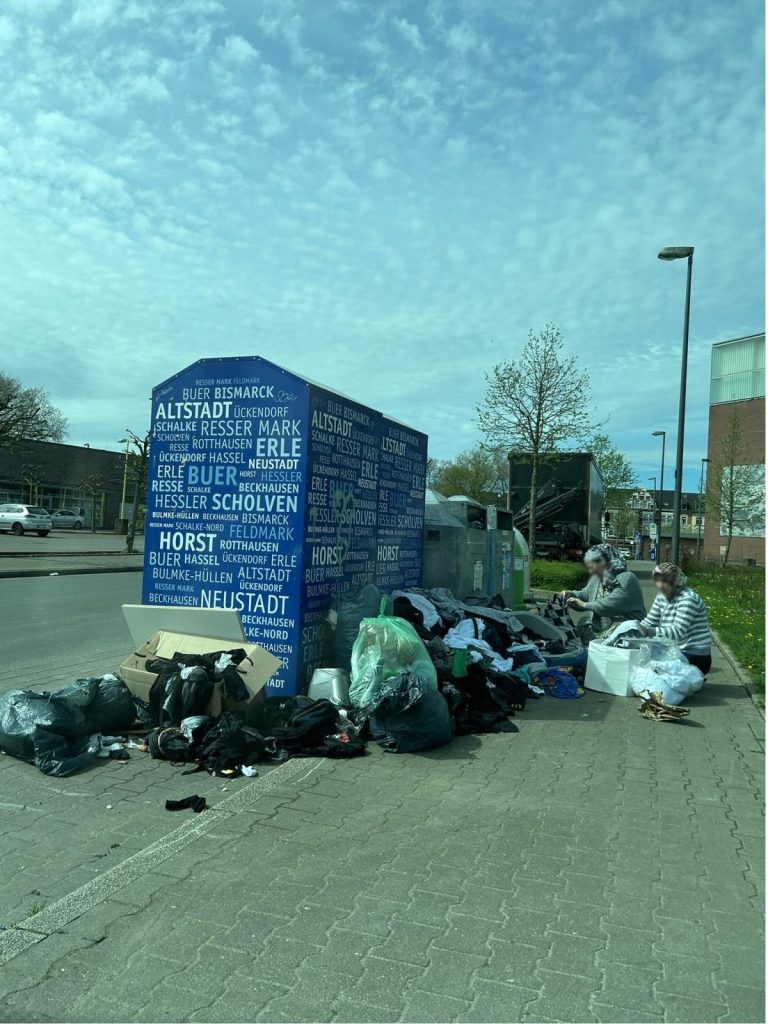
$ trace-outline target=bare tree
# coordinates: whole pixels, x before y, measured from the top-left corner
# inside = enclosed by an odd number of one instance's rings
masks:
[[[140,436],[129,430],[127,434],[129,450],[127,457],[128,475],[133,484],[133,505],[131,517],[126,536],[126,553],[133,553],[135,537],[138,522],[140,500],[145,491],[148,469],[150,438],[150,430],[144,436]]]
[[[81,490],[90,497],[92,503],[91,526],[91,532],[95,534],[97,526],[96,517],[97,502],[103,495],[105,488],[105,484],[103,476],[99,474],[90,474],[81,481]]]
[[[530,498],[528,530],[528,542],[531,552],[535,552],[536,504],[539,466],[563,450],[564,442],[579,444],[602,424],[591,422],[590,411],[591,404],[589,377],[580,368],[576,359],[564,356],[564,344],[559,328],[548,323],[539,334],[532,331],[517,361],[505,360],[496,365],[486,377],[487,391],[484,405],[478,408],[479,425],[486,437],[486,445],[490,450],[528,454],[531,463]]]
[[[508,465],[506,454],[500,451],[490,451],[479,446],[468,451],[460,453],[454,459],[438,462],[433,471],[431,485],[437,491],[448,496],[464,494],[484,505],[495,504],[506,493],[508,482]]]
[[[720,535],[726,537],[725,551],[722,556],[722,567],[727,564],[734,534],[751,526],[763,531],[765,523],[764,464],[747,464],[748,450],[743,438],[740,415],[734,406],[727,432],[720,442],[718,453],[710,460],[706,493],[712,516],[719,522]]]
[[[0,372],[0,449],[15,450],[22,441],[61,441],[67,434],[67,420],[59,410],[55,408],[46,392],[41,388],[25,387],[22,382]]]
[[[21,469],[22,481],[23,486],[26,490],[25,498],[27,497],[30,504],[36,503],[36,493],[40,483],[43,470],[40,465],[28,464],[24,464]]]

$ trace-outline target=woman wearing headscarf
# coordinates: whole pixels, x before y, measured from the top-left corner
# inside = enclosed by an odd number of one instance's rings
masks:
[[[592,612],[592,631],[593,635],[608,629],[611,625],[631,619],[641,620],[645,617],[646,611],[640,583],[634,573],[627,570],[626,562],[612,544],[602,543],[590,548],[583,558],[590,577],[585,587],[579,592],[565,591],[562,595],[567,601],[568,607],[576,611]]]
[[[706,675],[711,667],[711,636],[706,607],[702,598],[687,585],[687,578],[679,567],[670,563],[662,563],[653,570],[653,580],[659,592],[656,597],[648,615],[641,620],[641,627],[646,635],[663,637],[674,640],[688,661]]]
[[[587,646],[590,641],[617,623],[630,619],[638,620],[644,618],[646,611],[640,584],[635,574],[627,570],[626,563],[614,546],[602,543],[591,547],[583,558],[590,579],[581,591],[563,591],[560,595],[574,611],[591,613],[587,620],[581,623],[577,629],[583,649],[576,653],[570,652],[563,655],[544,655],[547,664],[552,666],[565,665],[586,668],[588,655]]]

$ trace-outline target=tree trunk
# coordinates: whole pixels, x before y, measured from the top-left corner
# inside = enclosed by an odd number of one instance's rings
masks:
[[[126,553],[133,554],[136,528],[138,519],[139,503],[139,494],[140,490],[138,480],[136,480],[134,488],[134,496],[132,513],[126,536]]]
[[[531,463],[531,479],[529,503],[528,530],[528,543],[531,560],[536,557],[535,551],[536,531],[536,519],[538,466],[538,453],[533,453]]]
[[[725,549],[725,551],[722,558],[721,567],[726,567],[729,557],[730,550],[732,538],[732,533],[729,532]]]

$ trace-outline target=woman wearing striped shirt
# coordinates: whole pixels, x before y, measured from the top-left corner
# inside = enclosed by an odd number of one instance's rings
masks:
[[[701,597],[687,585],[687,578],[678,566],[664,562],[653,570],[654,583],[659,591],[648,614],[640,623],[645,635],[665,637],[674,640],[688,661],[706,675],[711,667],[711,636],[705,604]]]

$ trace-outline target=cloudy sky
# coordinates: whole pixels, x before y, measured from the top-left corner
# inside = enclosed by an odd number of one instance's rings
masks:
[[[553,320],[591,373],[596,410],[644,477],[657,467],[655,428],[675,432],[685,265],[660,263],[655,254],[663,245],[695,245],[686,486],[694,487],[705,446],[710,344],[763,329],[762,12],[754,0],[428,0],[0,0],[0,322],[4,370],[48,391],[70,419],[70,443],[112,447],[128,426],[139,432],[147,423],[151,386],[202,356],[261,354],[429,432],[432,455],[445,458],[477,441],[474,408],[484,393],[484,371],[501,358],[514,358],[530,329]]]

